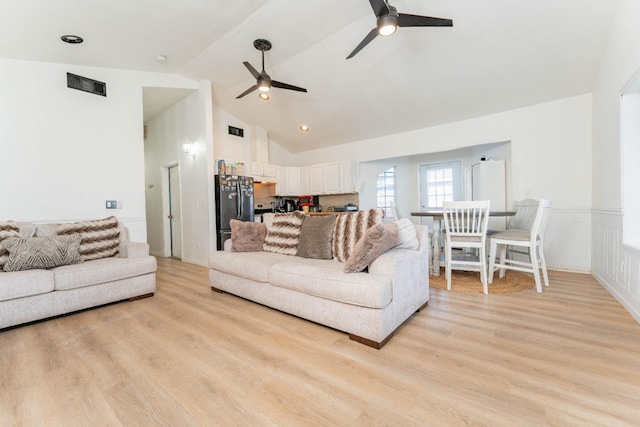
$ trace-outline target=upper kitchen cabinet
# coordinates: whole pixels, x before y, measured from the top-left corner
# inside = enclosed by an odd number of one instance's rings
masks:
[[[357,174],[357,166],[356,162],[348,160],[339,162],[340,172],[340,193],[355,193],[355,185]]]
[[[340,165],[338,161],[334,163],[329,163],[324,165],[324,194],[340,194]]]
[[[300,181],[300,167],[276,167],[276,196],[293,196],[297,197],[301,194]]]
[[[276,168],[275,166],[259,163],[251,162],[248,166],[248,171],[246,174],[253,177],[255,181],[262,181],[271,182],[276,181]]]
[[[306,166],[308,167],[300,167],[300,194],[303,195],[307,195],[314,194],[310,192],[310,167]]]
[[[323,165],[313,165],[309,167],[309,189],[308,193],[312,195],[318,195],[325,194],[324,189],[324,177],[325,171]]]

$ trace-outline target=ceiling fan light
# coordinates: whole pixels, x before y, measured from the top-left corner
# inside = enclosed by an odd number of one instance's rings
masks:
[[[381,36],[387,36],[391,35],[395,33],[397,28],[397,17],[392,15],[381,16],[378,20],[378,34]]]
[[[263,100],[268,101],[270,98],[267,92],[262,92],[258,94],[259,98]]]
[[[271,88],[271,84],[267,81],[263,79],[261,79],[257,82],[258,88],[258,90],[261,92],[269,92]]]

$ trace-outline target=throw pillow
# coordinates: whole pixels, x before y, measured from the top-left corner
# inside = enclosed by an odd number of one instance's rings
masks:
[[[363,271],[366,268],[379,256],[397,245],[398,235],[398,226],[394,223],[388,223],[386,224],[377,224],[367,229],[364,235],[355,246],[351,255],[345,264],[343,272],[347,273],[351,273]]]
[[[409,219],[405,218],[397,221],[395,223],[398,227],[398,243],[397,248],[408,249],[413,250],[417,250],[419,246],[418,238],[417,237],[417,233],[413,224]]]
[[[234,219],[233,218],[230,222],[232,246],[232,251],[237,252],[254,252],[263,250],[263,245],[267,232],[266,225],[262,223],[252,222],[246,222]]]
[[[384,213],[382,209],[371,209],[367,211],[361,211],[337,215],[333,238],[333,254],[336,259],[341,262],[345,262],[349,258],[354,247],[363,235],[366,229],[383,221]]]
[[[5,264],[9,256],[7,251],[3,246],[3,241],[8,238],[13,237],[20,237],[20,230],[19,226],[15,223],[9,222],[0,222],[0,271],[2,271]]]
[[[285,214],[281,213],[275,214],[272,224],[267,233],[263,247],[264,251],[289,255],[296,255],[298,246],[300,232],[305,215],[303,212],[297,211]]]
[[[297,256],[306,258],[325,259],[330,259],[333,257],[332,250],[332,239],[336,218],[333,214],[326,216],[312,217],[310,216],[305,218],[302,225],[299,238],[299,242],[297,252]]]
[[[4,266],[4,271],[8,272],[35,269],[44,269],[51,268],[62,265],[77,264],[81,262],[79,250],[81,242],[81,236],[77,234],[65,236],[39,237],[24,238],[22,237],[12,237],[4,240],[3,245],[9,253],[9,257]]]
[[[112,257],[119,254],[120,234],[117,217],[112,216],[104,219],[61,224],[57,225],[57,235],[81,234],[80,254],[83,261]]]

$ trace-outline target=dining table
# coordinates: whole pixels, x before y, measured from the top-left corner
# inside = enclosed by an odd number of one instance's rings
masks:
[[[442,209],[429,209],[418,212],[411,212],[410,215],[416,217],[429,217],[433,218],[434,224],[433,230],[431,234],[431,245],[432,251],[430,271],[431,275],[436,276],[440,276],[440,260],[442,252],[441,251],[440,237],[443,224],[443,218],[444,214]],[[514,211],[489,211],[489,217],[506,217],[513,216],[517,213]]]

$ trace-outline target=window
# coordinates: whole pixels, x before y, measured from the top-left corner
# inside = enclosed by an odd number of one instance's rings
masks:
[[[435,163],[420,166],[421,207],[426,210],[427,209],[441,208],[443,201],[449,201],[460,200],[461,165],[461,161],[451,161],[449,162]]]
[[[392,207],[395,203],[395,180],[396,170],[395,166],[384,171],[378,175],[377,182],[377,208],[383,209],[385,218],[394,218]]]

